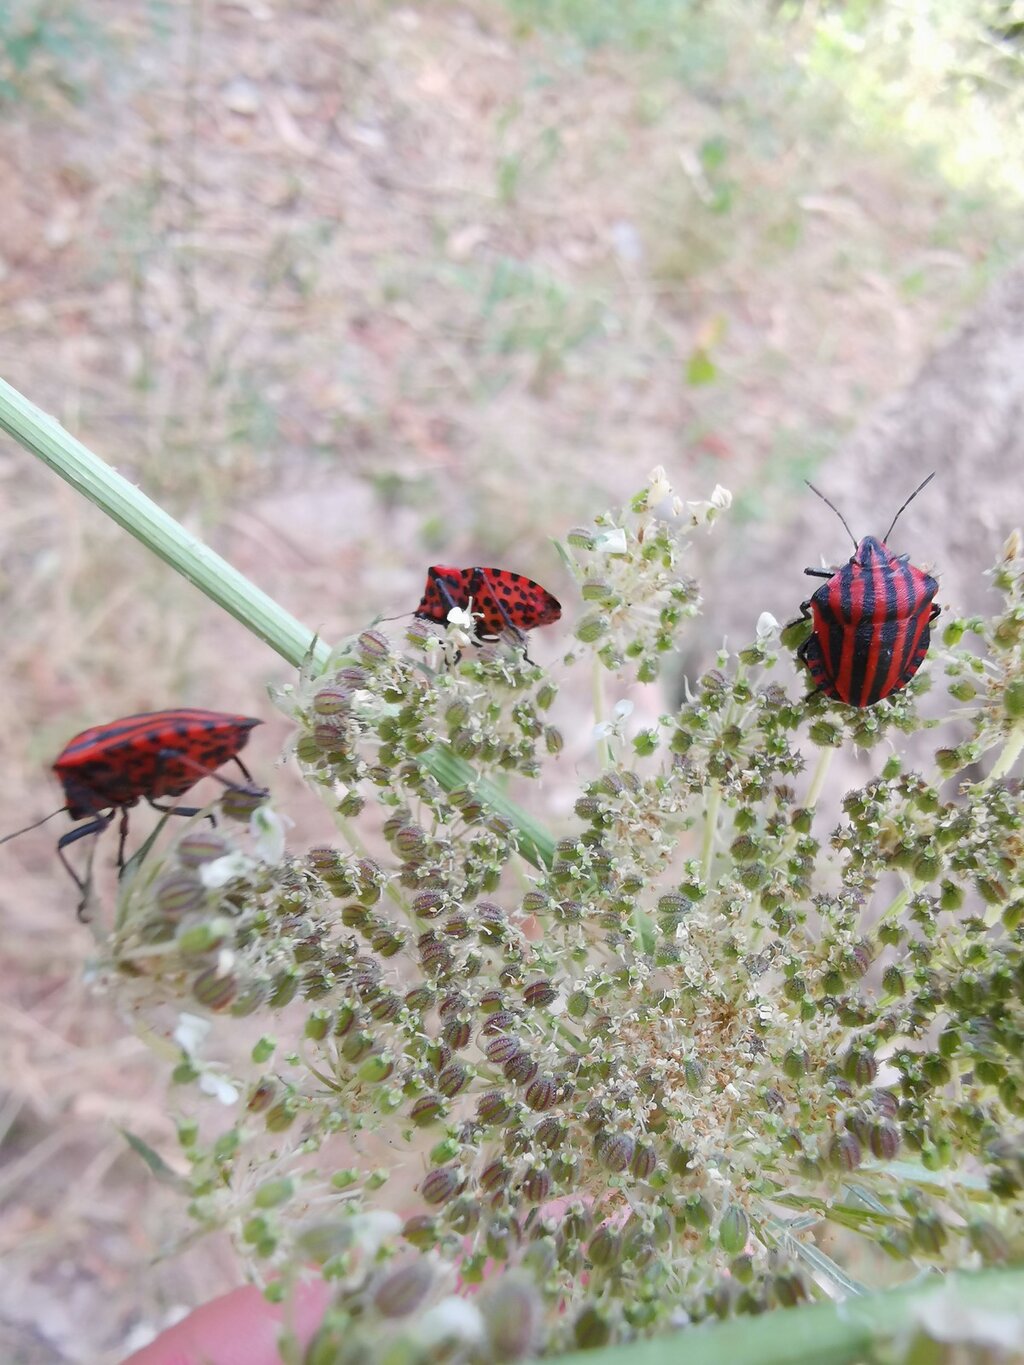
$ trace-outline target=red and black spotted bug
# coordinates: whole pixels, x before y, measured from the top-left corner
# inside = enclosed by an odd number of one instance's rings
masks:
[[[816,684],[813,690],[856,707],[867,707],[906,686],[924,660],[930,643],[930,625],[941,609],[933,601],[939,585],[934,578],[909,563],[909,555],[894,556],[885,545],[903,511],[934,476],[934,471],[918,486],[899,509],[882,541],[870,535],[857,542],[840,511],[811,484],[807,485],[835,511],[855,543],[855,555],[837,571],[805,569],[807,575],[828,579],[801,607],[802,619],[813,618],[813,631],[796,652]]]
[[[458,568],[436,564],[428,569],[425,592],[413,616],[444,625],[453,608],[473,611],[476,639],[494,638],[506,631],[520,637],[531,629],[556,622],[561,616],[561,605],[549,592],[536,582],[518,573],[491,567]]]
[[[181,796],[205,776],[214,776],[227,787],[236,786],[213,772],[232,758],[247,781],[246,792],[255,797],[265,796],[265,790],[254,787],[251,775],[238,756],[259,719],[195,708],[177,708],[135,715],[86,729],[69,741],[52,766],[63,788],[67,804],[44,819],[66,810],[72,819],[89,822],[62,835],[56,851],[84,898],[78,909],[81,916],[88,893],[88,876],[82,879],[67,860],[64,850],[79,839],[101,833],[121,811],[118,869],[123,871],[129,809],[143,799],[158,810],[184,816],[199,814],[199,808],[159,805],[157,798]]]

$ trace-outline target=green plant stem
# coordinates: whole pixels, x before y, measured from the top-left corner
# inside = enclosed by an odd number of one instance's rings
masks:
[[[1005,744],[994,764],[988,778],[989,782],[999,780],[1012,770],[1024,747],[1024,725],[1018,724],[1013,727],[1008,736]]]
[[[136,538],[297,669],[310,661],[320,671],[330,662],[331,648],[160,508],[154,502],[5,381],[0,378],[0,430],[4,430]],[[519,852],[539,870],[551,867],[555,845],[548,831],[493,784],[479,777],[467,763],[438,746],[423,755],[422,763],[448,791],[469,785],[494,812],[507,820],[517,829]]]
[[[714,854],[714,844],[721,801],[721,789],[716,781],[709,787],[705,808],[702,853],[701,859],[702,879],[705,885],[709,884]]]
[[[1024,1286],[1024,1270],[1014,1269],[936,1277],[906,1289],[866,1295],[840,1303],[817,1304],[734,1320],[617,1347],[573,1353],[558,1358],[559,1365],[677,1365],[685,1360],[686,1365],[845,1365],[866,1359],[875,1347],[929,1319],[929,1301],[954,1295],[958,1312],[946,1309],[945,1320],[967,1319],[969,1313],[1019,1316]]]
[[[835,750],[828,746],[820,751],[814,774],[807,793],[805,805],[809,810],[814,808],[821,794],[829,771]]]
[[[597,726],[604,722],[605,712],[604,668],[595,656],[592,666],[592,699],[595,730]],[[597,740],[597,755],[599,767],[605,769],[612,767],[612,752],[607,736],[603,736]]]
[[[295,667],[299,667],[312,650],[314,663],[324,665],[331,648],[213,551],[188,532],[142,492],[6,382],[0,379],[0,427],[157,555]]]

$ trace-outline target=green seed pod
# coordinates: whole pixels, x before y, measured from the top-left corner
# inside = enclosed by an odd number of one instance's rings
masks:
[[[637,1143],[630,1165],[631,1172],[638,1180],[649,1180],[654,1173],[657,1165],[657,1153],[652,1145],[644,1143]]]
[[[562,752],[564,745],[564,739],[562,734],[555,726],[545,726],[543,729],[544,742],[547,753],[554,755]]]
[[[1024,716],[1024,677],[1015,677],[1007,684],[1004,693],[1004,707],[1008,716],[1015,720]]]
[[[421,1183],[420,1192],[427,1203],[433,1205],[443,1205],[453,1198],[458,1191],[462,1182],[460,1174],[457,1169],[450,1165],[429,1171]]]
[[[617,1173],[624,1171],[630,1166],[635,1150],[635,1140],[630,1134],[602,1131],[596,1135],[594,1142],[594,1153],[600,1165],[610,1172]]]
[[[192,982],[192,992],[195,999],[211,1011],[218,1012],[228,1009],[238,993],[238,980],[232,972],[222,972],[216,967],[209,967],[200,973]]]
[[[265,1117],[265,1126],[269,1132],[282,1132],[291,1126],[297,1116],[297,1106],[294,1100],[290,1098],[286,1098],[268,1110]]]
[[[948,1239],[948,1233],[937,1213],[930,1211],[923,1211],[913,1218],[909,1234],[915,1246],[924,1253],[935,1256],[940,1254]]]
[[[155,889],[155,900],[160,913],[167,917],[176,917],[198,909],[206,899],[206,890],[199,881],[186,873],[181,872],[169,874],[161,879]]]
[[[373,667],[390,656],[391,648],[389,640],[383,633],[377,630],[370,629],[362,632],[358,637],[357,646],[363,661],[368,667]]]
[[[723,1214],[719,1227],[719,1243],[723,1251],[730,1256],[737,1255],[745,1249],[750,1233],[749,1217],[743,1209],[734,1203]]]
[[[873,1053],[864,1048],[858,1047],[851,1047],[845,1056],[842,1063],[842,1073],[845,1078],[861,1086],[868,1086],[873,1082],[877,1074],[878,1065]]]
[[[477,1120],[484,1125],[500,1125],[508,1118],[512,1111],[511,1105],[502,1091],[491,1091],[481,1096],[477,1104]]]
[[[552,1003],[557,997],[558,992],[549,979],[543,978],[532,982],[526,986],[523,992],[524,1003],[531,1008],[542,1008]]]
[[[487,1164],[480,1173],[478,1177],[478,1183],[481,1190],[492,1194],[504,1188],[510,1177],[511,1171],[508,1165],[499,1158]]]
[[[869,1144],[871,1152],[877,1159],[889,1161],[894,1158],[900,1147],[900,1133],[898,1127],[893,1123],[887,1120],[882,1120],[871,1127],[869,1133]]]
[[[273,1077],[264,1076],[251,1088],[247,1102],[248,1111],[255,1113],[264,1112],[269,1108],[279,1091],[279,1085]]]
[[[406,1317],[418,1309],[431,1291],[434,1281],[434,1271],[429,1261],[423,1258],[417,1258],[386,1275],[373,1292],[372,1301],[377,1310],[388,1319]]]
[[[980,1255],[985,1264],[1003,1264],[1011,1259],[1010,1245],[1002,1232],[990,1222],[982,1219],[975,1219],[968,1224],[968,1235],[972,1246]]]
[[[940,894],[939,901],[940,907],[943,911],[954,912],[962,907],[964,899],[964,890],[955,883],[944,878],[940,885]]]
[[[452,1098],[463,1090],[471,1079],[471,1074],[468,1068],[460,1062],[452,1062],[445,1066],[438,1075],[437,1084],[439,1092],[447,1098]]]
[[[837,1169],[851,1171],[857,1168],[862,1160],[862,1150],[860,1142],[852,1132],[847,1131],[834,1135],[830,1149],[830,1160]]]
[[[594,613],[583,618],[578,624],[575,632],[576,638],[585,643],[593,643],[605,635],[610,628],[610,620],[602,614]]]
[[[416,1126],[423,1127],[434,1123],[446,1114],[446,1107],[440,1096],[434,1095],[425,1095],[416,1100],[409,1112],[410,1119]]]
[[[552,1181],[550,1173],[546,1168],[531,1168],[524,1178],[522,1185],[522,1191],[525,1198],[530,1202],[540,1204],[549,1198],[552,1187]]]
[[[530,1109],[536,1112],[540,1112],[550,1108],[555,1102],[558,1094],[556,1083],[550,1077],[538,1076],[531,1081],[525,1090],[524,1097],[525,1102]]]
[[[233,927],[230,921],[221,916],[206,922],[179,929],[175,936],[175,940],[178,950],[184,955],[200,955],[213,951],[222,946]]]
[[[224,856],[231,850],[226,840],[215,833],[196,830],[183,837],[177,845],[177,854],[179,862],[186,867],[197,867]]]
[[[611,1266],[621,1257],[622,1234],[614,1227],[607,1223],[600,1226],[591,1238],[587,1248],[587,1255],[593,1265],[599,1267]]]
[[[430,1250],[431,1246],[437,1246],[438,1236],[438,1228],[437,1219],[428,1213],[416,1213],[413,1219],[408,1217],[401,1228],[401,1235],[414,1246],[423,1252]]]
[[[463,1236],[474,1231],[479,1222],[481,1211],[479,1203],[474,1199],[464,1196],[457,1199],[451,1204],[447,1214],[447,1221],[452,1231]]]
[[[291,1199],[294,1193],[295,1188],[293,1180],[287,1177],[283,1177],[265,1182],[258,1187],[253,1196],[253,1206],[260,1209],[267,1209],[277,1207]]]

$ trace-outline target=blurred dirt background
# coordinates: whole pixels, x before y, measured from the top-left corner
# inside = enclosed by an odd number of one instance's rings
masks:
[[[736,494],[734,513],[694,555],[710,607],[680,667],[700,672],[724,637],[745,640],[763,608],[785,620],[807,590],[802,567],[849,553],[841,526],[802,486],[809,475],[839,503],[857,534],[881,533],[902,497],[933,466],[942,475],[906,516],[894,546],[939,571],[946,604],[984,604],[983,569],[1021,513],[1024,281],[1012,266],[1023,244],[1019,33],[1004,3],[761,4],[750,0],[279,0],[13,0],[0,11],[0,372],[327,639],[415,605],[429,562],[498,563],[538,577],[576,611],[549,540],[638,488],[660,462],[684,497],[701,498],[720,482]],[[0,1360],[16,1362],[114,1362],[173,1316],[239,1281],[227,1247],[206,1241],[168,1258],[187,1232],[184,1216],[124,1145],[120,1125],[173,1152],[162,1067],[90,984],[91,938],[53,854],[57,823],[0,849]],[[276,762],[287,734],[264,699],[288,669],[5,438],[0,444],[0,592],[3,596],[0,833],[59,803],[47,764],[77,729],[133,711],[190,703],[266,716],[249,753],[286,799],[302,789]],[[326,833],[323,814],[306,797],[296,838]],[[536,657],[556,658],[559,643],[537,636]]]

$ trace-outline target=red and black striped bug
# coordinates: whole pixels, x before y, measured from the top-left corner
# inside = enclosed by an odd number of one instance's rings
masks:
[[[556,622],[561,616],[560,603],[542,586],[525,576],[506,570],[488,567],[458,568],[436,564],[428,569],[425,592],[413,616],[444,625],[452,608],[470,609],[475,619],[474,633],[478,640],[497,637],[507,631],[520,638],[531,629]]]
[[[934,578],[909,563],[909,555],[894,556],[885,545],[903,511],[934,476],[934,471],[918,486],[899,509],[882,541],[870,535],[857,542],[841,513],[821,492],[807,484],[839,517],[855,545],[855,555],[838,570],[805,569],[807,575],[828,579],[801,607],[802,619],[813,618],[813,632],[796,651],[815,684],[814,691],[857,707],[868,707],[906,686],[924,660],[930,643],[930,625],[941,609],[933,601],[939,585]]]
[[[123,870],[129,808],[144,799],[157,810],[184,816],[199,814],[199,808],[159,805],[158,797],[178,798],[205,776],[214,776],[229,789],[237,786],[213,771],[233,759],[247,781],[246,793],[254,797],[266,796],[264,789],[254,787],[251,775],[238,756],[259,719],[195,708],[175,708],[157,712],[138,714],[87,729],[70,740],[52,766],[67,799],[64,808],[73,820],[89,822],[65,833],[57,843],[58,855],[84,898],[78,908],[81,916],[88,895],[89,877],[81,878],[66,858],[64,849],[80,839],[101,833],[121,811],[118,869]]]

